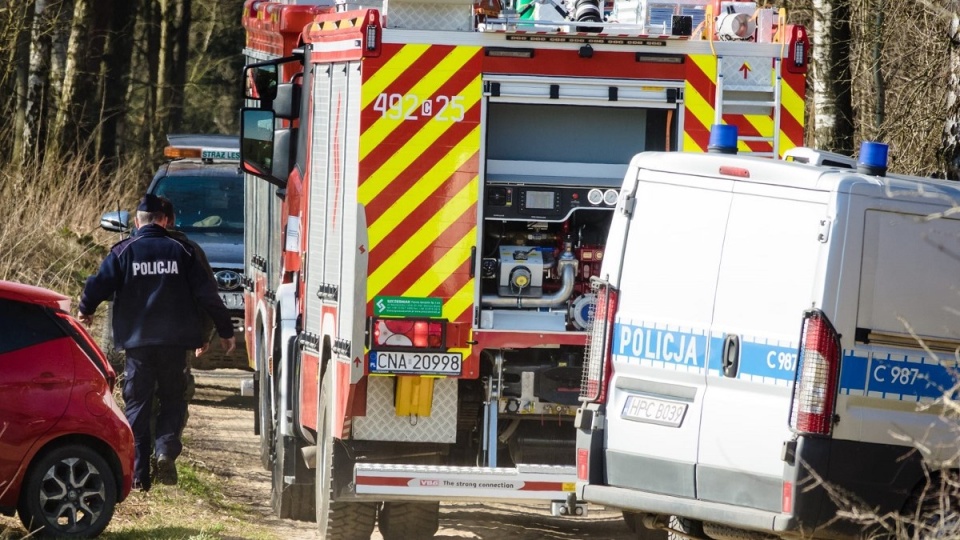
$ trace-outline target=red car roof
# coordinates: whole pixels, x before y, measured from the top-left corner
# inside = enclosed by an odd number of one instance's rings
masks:
[[[14,300],[42,305],[50,308],[63,310],[69,312],[71,302],[70,298],[61,294],[45,288],[30,285],[8,281],[0,280],[0,298]]]

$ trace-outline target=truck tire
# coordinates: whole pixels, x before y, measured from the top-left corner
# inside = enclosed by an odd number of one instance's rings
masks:
[[[667,536],[668,540],[690,540],[690,538],[698,538],[702,539],[707,538],[704,532],[702,523],[701,522],[677,516],[671,516],[669,520],[669,527]]]
[[[384,502],[378,518],[380,532],[385,540],[416,540],[432,538],[439,528],[439,502]]]
[[[656,528],[650,528],[644,521],[644,517],[653,518],[656,516],[647,515],[640,513],[626,511],[622,511],[624,521],[627,527],[637,540],[667,540],[668,536],[668,532],[662,526],[667,524],[661,519],[656,519]]]
[[[334,501],[334,497],[345,482],[349,482],[353,473],[352,462],[346,459],[345,453],[331,433],[330,423],[331,419],[327,404],[332,386],[333,369],[331,366],[324,375],[318,403],[318,442],[316,472],[316,519],[320,540],[368,540],[373,532],[376,521],[377,503]],[[338,467],[334,467],[335,456]]]

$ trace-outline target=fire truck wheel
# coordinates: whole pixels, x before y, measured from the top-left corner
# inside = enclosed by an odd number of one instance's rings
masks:
[[[379,515],[379,529],[385,540],[413,540],[433,538],[439,528],[439,502],[384,502]]]
[[[353,464],[339,442],[332,437],[328,407],[329,391],[332,386],[333,369],[329,368],[324,375],[319,398],[318,411],[318,425],[321,430],[319,434],[316,470],[316,518],[320,540],[369,540],[373,532],[376,521],[377,503],[339,502],[334,500],[336,494],[342,486],[351,481],[353,470]]]

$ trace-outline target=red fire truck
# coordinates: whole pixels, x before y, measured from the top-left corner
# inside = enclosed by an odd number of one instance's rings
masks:
[[[367,538],[377,522],[385,538],[428,538],[438,529],[439,501],[538,500],[549,502],[556,514],[581,515],[587,510],[575,497],[575,431],[572,424],[578,403],[588,316],[596,301],[588,281],[597,275],[618,190],[632,155],[645,150],[707,151],[711,124],[736,125],[740,153],[774,157],[802,143],[807,40],[804,28],[787,24],[785,13],[744,2],[697,0],[538,1],[514,5],[472,0],[394,0],[322,6],[246,0],[243,19],[247,37],[241,153],[246,177],[246,336],[255,380],[263,464],[273,472],[273,506],[280,516],[317,520],[322,538]]]

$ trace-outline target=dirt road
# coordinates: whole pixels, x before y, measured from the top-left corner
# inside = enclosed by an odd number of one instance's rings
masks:
[[[253,433],[253,398],[240,396],[240,382],[252,375],[237,371],[218,370],[214,371],[197,371],[197,392],[190,408],[190,415],[185,434],[186,447],[184,456],[227,479],[226,495],[236,503],[249,507],[251,515],[263,517],[255,521],[268,525],[279,539],[317,539],[314,524],[274,518],[270,515],[270,474],[259,466],[259,440]],[[539,540],[544,539],[625,540],[632,538],[621,517],[620,512],[591,507],[587,518],[554,518],[546,505],[518,504],[445,504],[441,506],[440,527],[436,538],[472,538],[484,540]],[[376,529],[371,539],[383,539]]]

